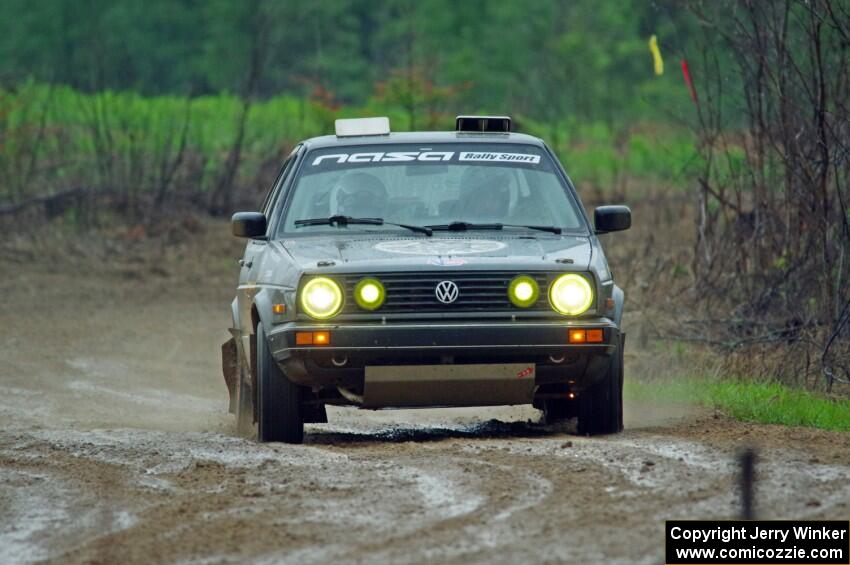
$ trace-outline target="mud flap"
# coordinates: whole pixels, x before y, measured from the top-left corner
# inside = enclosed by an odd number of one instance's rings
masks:
[[[365,373],[363,407],[372,408],[389,407],[458,406],[511,405],[532,403],[535,386],[535,364],[471,364],[467,365],[376,366],[366,366]]]
[[[238,358],[237,345],[234,337],[221,345],[222,357],[222,369],[224,378],[229,394],[229,413],[236,413],[237,392],[236,389],[238,382],[238,377],[239,373],[238,366]]]

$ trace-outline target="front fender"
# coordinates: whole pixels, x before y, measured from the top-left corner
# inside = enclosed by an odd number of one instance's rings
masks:
[[[253,296],[253,307],[260,321],[269,332],[274,325],[294,320],[295,300],[295,290],[288,287],[267,285],[257,286],[258,291]],[[283,304],[286,306],[285,313],[281,314],[275,314],[272,307],[276,304]],[[253,334],[253,323],[251,330]]]
[[[622,331],[622,318],[624,306],[625,295],[623,290],[619,287],[615,285],[613,289],[612,296],[615,302],[614,317],[614,321],[618,328]]]
[[[277,324],[294,319],[294,289],[279,286],[250,284],[239,287],[237,296],[231,304],[231,312],[233,323],[231,331],[237,342],[241,357],[250,366],[251,337],[255,332],[256,323],[262,323],[266,328],[270,329]],[[273,313],[272,305],[281,303],[286,305],[286,311],[283,315]]]

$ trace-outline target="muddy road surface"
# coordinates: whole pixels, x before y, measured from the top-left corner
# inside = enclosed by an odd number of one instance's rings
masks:
[[[7,253],[0,262],[0,468],[0,563],[262,562],[325,563],[339,560],[370,562],[662,562],[664,519],[735,517],[738,511],[735,454],[745,444],[759,448],[757,504],[760,518],[847,518],[850,513],[850,436],[843,434],[744,424],[686,406],[627,405],[626,433],[606,438],[577,438],[570,427],[542,427],[535,409],[515,408],[367,412],[347,409],[329,409],[330,424],[308,426],[305,446],[263,445],[238,437],[226,407],[226,391],[219,368],[219,345],[227,338],[228,304],[239,246],[208,234],[211,246],[165,241],[154,257],[128,243],[117,251],[33,260],[26,249]]]

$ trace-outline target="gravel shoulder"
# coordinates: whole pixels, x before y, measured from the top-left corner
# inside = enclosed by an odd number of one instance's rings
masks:
[[[228,304],[238,246],[212,238],[210,246],[182,245],[167,253],[155,271],[149,262],[99,269],[84,260],[60,264],[3,262],[0,267],[13,275],[0,283],[0,422],[0,563],[24,563],[42,560],[65,563],[152,562],[326,562],[330,560],[414,562],[622,561],[656,563],[662,559],[664,519],[735,517],[737,509],[735,454],[745,445],[759,449],[757,504],[760,518],[847,518],[850,513],[850,434],[739,423],[689,406],[627,405],[625,434],[592,439],[575,436],[571,427],[545,427],[532,408],[380,411],[329,409],[330,424],[308,426],[305,446],[261,445],[236,436],[219,367],[219,345],[227,338]]]

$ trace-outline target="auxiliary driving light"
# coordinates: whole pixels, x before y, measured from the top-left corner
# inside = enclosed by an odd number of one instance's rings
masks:
[[[521,275],[514,278],[510,283],[508,290],[508,295],[511,302],[516,306],[522,308],[526,308],[535,304],[539,297],[539,287],[536,281],[532,277],[525,275]]]
[[[358,282],[354,290],[354,297],[357,305],[366,310],[375,310],[382,305],[386,297],[386,292],[382,283],[376,279],[372,278],[365,278]]]
[[[330,278],[322,277],[316,277],[308,281],[303,287],[301,291],[300,302],[302,309],[310,316],[317,319],[327,319],[332,317],[339,313],[343,305],[343,294],[339,284]]]
[[[549,300],[553,309],[564,315],[578,315],[588,311],[593,301],[593,289],[586,278],[577,274],[565,274],[558,277],[551,285],[549,289]]]

